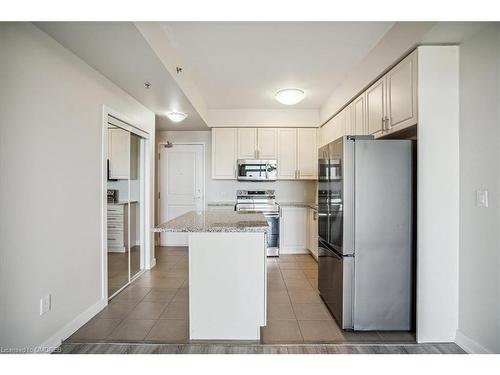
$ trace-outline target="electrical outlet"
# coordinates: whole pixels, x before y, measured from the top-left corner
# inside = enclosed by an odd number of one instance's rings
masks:
[[[49,294],[40,299],[40,315],[42,315],[50,311],[51,307],[51,295]]]

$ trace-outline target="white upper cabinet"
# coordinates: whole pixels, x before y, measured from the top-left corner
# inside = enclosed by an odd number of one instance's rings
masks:
[[[274,128],[242,128],[237,130],[237,151],[238,159],[277,159],[277,130]]]
[[[217,179],[236,179],[237,138],[237,131],[233,128],[212,128],[212,178]]]
[[[242,128],[237,130],[237,151],[238,159],[254,159],[258,158],[257,153],[258,153],[257,146],[257,129],[253,128]]]
[[[415,50],[382,77],[375,82],[355,99],[320,128],[319,132],[321,145],[325,145],[344,135],[373,135],[378,138],[408,127],[417,124],[418,102],[417,94],[418,88],[418,64],[417,51]]]
[[[339,138],[346,134],[346,112],[347,111],[343,110],[327,122],[320,130],[320,141],[321,145],[327,144]]]
[[[316,179],[317,175],[317,136],[316,129],[301,128],[297,130],[297,179]]]
[[[366,91],[367,111],[367,130],[368,134],[377,135],[383,131],[386,117],[386,105],[385,90],[386,80],[385,76],[376,82]]]
[[[345,110],[343,110],[334,117],[333,122],[334,132],[333,130],[334,137],[332,141],[339,138],[340,137],[344,136],[346,133],[346,114]]]
[[[130,175],[130,134],[128,131],[118,128],[110,128],[108,131],[108,148],[109,170],[109,179],[128,179]]]
[[[277,130],[278,138],[278,164],[277,179],[293,179],[297,178],[297,133],[297,129],[293,128],[281,128]]]
[[[257,157],[260,159],[277,159],[278,155],[278,145],[277,128],[259,128],[257,135],[257,145],[258,143],[257,152]]]
[[[353,118],[353,103],[351,103],[343,110],[345,118],[345,135],[354,135],[355,133],[355,128]]]
[[[417,52],[415,51],[408,56],[397,65],[386,75],[387,79],[387,130],[391,131],[413,125],[417,123]]]
[[[277,178],[289,180],[301,179],[306,180],[314,180],[317,176],[317,128],[212,128],[212,179],[236,179],[236,159],[276,159],[278,163]]]
[[[368,134],[365,126],[366,120],[366,94],[364,93],[357,98],[353,101],[352,106],[352,111],[353,133],[355,135],[364,135]]]

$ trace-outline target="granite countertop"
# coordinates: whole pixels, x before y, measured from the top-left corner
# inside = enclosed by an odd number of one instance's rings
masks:
[[[317,204],[313,202],[279,202],[277,203],[281,206],[288,207],[308,207],[313,209],[317,209]]]
[[[191,211],[167,222],[153,228],[153,232],[267,232],[268,228],[268,224],[266,218],[262,213],[250,212],[238,212],[231,209],[220,209],[216,210],[208,210],[199,212]]]

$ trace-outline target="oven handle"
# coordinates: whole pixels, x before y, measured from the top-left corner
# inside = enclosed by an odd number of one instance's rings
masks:
[[[275,218],[279,218],[280,217],[279,213],[271,213],[273,214],[267,213],[263,213],[265,217]]]

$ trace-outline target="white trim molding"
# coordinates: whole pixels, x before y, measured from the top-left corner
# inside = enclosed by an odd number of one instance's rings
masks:
[[[102,298],[93,305],[78,315],[71,321],[60,329],[54,334],[38,346],[41,348],[53,348],[54,350],[61,345],[62,341],[68,338],[102,310],[106,307],[108,303],[106,298]]]
[[[463,333],[459,330],[457,330],[456,335],[455,343],[459,346],[465,351],[470,354],[493,354],[493,353]]]

